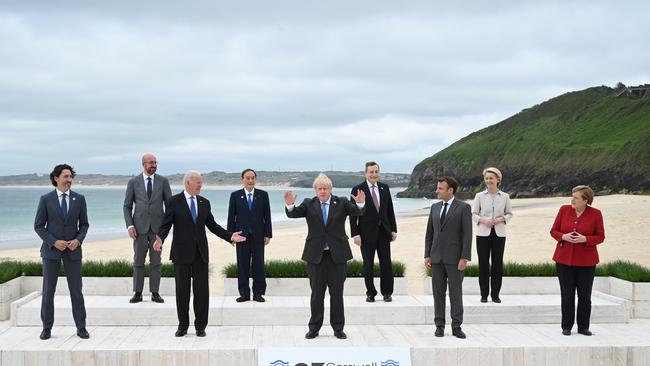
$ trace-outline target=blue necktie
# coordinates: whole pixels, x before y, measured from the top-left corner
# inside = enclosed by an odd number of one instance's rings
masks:
[[[323,221],[326,226],[328,217],[327,207],[328,203],[324,202],[326,203],[321,203],[321,207],[322,211]]]
[[[147,187],[146,187],[148,199],[151,199],[152,193],[152,181],[151,177],[147,177]]]
[[[196,223],[197,216],[197,212],[196,207],[194,201],[194,196],[193,196],[191,197],[190,198],[191,202],[190,203],[190,207],[192,218],[194,223]]]
[[[247,199],[249,210],[252,210],[252,194],[250,191],[247,196],[248,197]]]
[[[66,201],[67,194],[65,193],[62,194],[61,207],[62,213],[64,217],[65,220],[67,220],[68,214],[68,205]]]

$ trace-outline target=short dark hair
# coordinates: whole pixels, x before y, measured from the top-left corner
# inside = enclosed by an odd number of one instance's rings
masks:
[[[373,161],[370,161],[365,163],[365,170],[363,171],[367,171],[367,168],[371,166],[377,166],[379,169],[379,164]]]
[[[57,183],[54,178],[58,177],[62,174],[63,170],[68,170],[71,172],[72,178],[74,178],[76,174],[74,170],[70,165],[66,164],[58,164],[60,165],[56,165],[52,171],[49,176],[51,181],[52,185],[56,187]]]
[[[257,176],[256,171],[250,168],[246,168],[248,169],[244,169],[241,174],[241,178],[243,178],[246,173],[249,172],[253,172],[256,178]]]
[[[437,180],[439,183],[444,182],[446,182],[449,188],[452,188],[454,195],[457,191],[458,187],[458,181],[453,177],[449,176],[446,176],[442,177],[437,179]]]

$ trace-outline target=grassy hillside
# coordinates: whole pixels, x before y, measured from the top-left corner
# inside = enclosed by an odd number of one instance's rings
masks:
[[[470,195],[483,188],[481,172],[487,166],[498,166],[504,174],[504,190],[518,196],[541,196],[567,193],[576,184],[588,184],[601,193],[626,192],[648,192],[650,187],[650,98],[615,97],[613,89],[601,86],[562,95],[523,111],[499,123],[471,134],[418,164],[413,170],[409,189],[401,194],[408,197],[431,196],[438,176],[451,175],[458,177],[465,195]]]

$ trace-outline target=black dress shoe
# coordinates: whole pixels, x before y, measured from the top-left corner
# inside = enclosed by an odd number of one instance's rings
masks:
[[[563,329],[562,332],[562,334],[566,336],[570,336],[571,334],[571,330],[569,329]]]
[[[390,295],[384,295],[383,298],[384,302],[392,302],[392,296]]]
[[[51,336],[51,329],[43,329],[41,333],[40,334],[40,339],[42,340],[46,340],[50,338]]]
[[[310,331],[306,333],[305,336],[306,339],[312,339],[316,338],[319,334],[319,332],[317,331]]]
[[[77,331],[77,336],[83,339],[87,339],[89,338],[89,334],[87,330],[84,328],[79,328]]]
[[[187,329],[179,327],[175,333],[175,336],[178,337],[182,337],[186,335],[187,333]]]
[[[241,296],[236,299],[236,302],[245,302],[250,300],[250,297],[247,297]]]
[[[158,294],[160,293],[155,292],[151,294],[151,301],[153,302],[160,303],[164,303],[164,299]]]
[[[136,303],[141,302],[143,301],[142,294],[140,292],[136,292],[133,296],[129,301],[131,303]]]
[[[492,302],[497,303],[501,303],[501,301],[499,297],[492,297]]]
[[[254,301],[259,302],[265,302],[265,300],[263,296],[261,295],[254,295],[253,298]]]
[[[452,334],[456,337],[461,339],[465,339],[466,337],[465,333],[464,333],[460,327],[458,327],[452,329]]]
[[[346,332],[345,334],[343,330],[337,330],[339,331],[334,331],[334,336],[339,339],[347,339],[347,337]]]
[[[586,336],[591,336],[594,334],[588,329],[580,330],[579,328],[578,333],[581,334],[582,334]]]
[[[366,299],[366,302],[373,303],[371,302],[375,302],[375,297],[373,296],[368,295]]]
[[[444,335],[444,326],[437,326],[434,335],[437,337],[443,337]]]
[[[482,303],[486,303],[488,302],[487,297],[481,297],[480,302]]]
[[[199,337],[205,337],[206,335],[206,334],[205,330],[196,330],[196,336]]]

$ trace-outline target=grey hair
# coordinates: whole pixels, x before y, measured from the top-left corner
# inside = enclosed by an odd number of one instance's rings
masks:
[[[333,184],[330,178],[321,172],[315,179],[313,183],[313,188],[315,189],[320,185],[324,184],[325,185],[330,189],[334,188],[333,187]]]
[[[194,170],[190,170],[186,172],[183,179],[183,183],[186,184],[187,184],[188,181],[192,180],[193,176],[197,175],[201,177],[201,173],[198,171]]]

